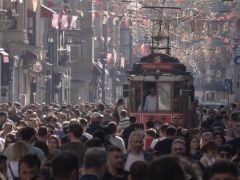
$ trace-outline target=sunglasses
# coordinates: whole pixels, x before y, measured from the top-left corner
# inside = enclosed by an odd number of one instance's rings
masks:
[[[219,152],[219,156],[222,158],[227,158],[231,157],[231,154],[227,152]]]

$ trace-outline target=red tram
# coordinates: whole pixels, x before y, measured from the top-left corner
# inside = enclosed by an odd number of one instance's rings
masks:
[[[155,124],[167,123],[171,123],[172,119],[177,115],[180,119],[180,124],[187,128],[191,126],[191,103],[194,99],[194,94],[193,77],[190,73],[186,71],[186,67],[184,64],[180,63],[178,59],[162,53],[152,53],[147,56],[141,58],[137,63],[133,64],[133,67],[132,71],[128,72],[128,83],[124,85],[123,92],[128,109],[130,115],[134,115],[137,117],[137,121],[145,124],[147,121],[151,120],[155,122]],[[153,90],[153,94],[151,94]]]

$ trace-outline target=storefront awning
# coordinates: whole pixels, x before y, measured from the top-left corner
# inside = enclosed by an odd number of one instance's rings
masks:
[[[52,18],[54,13],[55,15],[56,13],[56,12],[44,5],[41,5],[41,17],[45,17]]]
[[[3,63],[9,63],[9,55],[4,49],[0,49],[1,61],[2,59]]]

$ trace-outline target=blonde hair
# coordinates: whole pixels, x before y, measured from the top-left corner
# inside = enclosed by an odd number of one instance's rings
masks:
[[[129,137],[128,142],[128,147],[127,152],[131,152],[132,148],[131,143],[133,138],[136,137],[140,137],[143,141],[143,136],[140,132],[135,130],[135,131],[132,132]]]
[[[14,143],[13,148],[12,154],[12,158],[11,160],[15,161],[19,161],[21,157],[28,153],[29,152],[29,148],[26,142],[22,141],[18,141]]]

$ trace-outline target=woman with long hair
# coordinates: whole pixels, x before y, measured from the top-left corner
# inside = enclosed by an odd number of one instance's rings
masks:
[[[196,160],[200,160],[202,156],[200,150],[200,142],[198,138],[196,137],[192,137],[187,143],[187,154],[191,159]]]
[[[218,146],[221,145],[225,144],[226,142],[225,138],[223,133],[219,132],[215,132],[217,133],[213,133],[213,137],[214,141]]]
[[[211,142],[211,141],[209,142],[201,148],[201,149],[203,156],[200,160],[200,162],[204,165],[202,166],[207,167],[213,165],[215,163],[217,156],[217,144],[215,142]]]
[[[22,141],[18,141],[14,143],[13,147],[12,156],[10,160],[9,158],[8,167],[8,178],[9,180],[14,179],[18,177],[19,177],[18,170],[19,164],[19,160],[25,155],[29,152],[29,148],[26,142]]]

